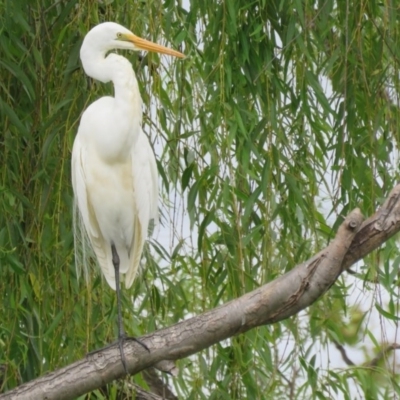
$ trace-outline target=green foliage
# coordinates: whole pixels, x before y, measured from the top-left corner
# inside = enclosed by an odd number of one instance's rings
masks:
[[[116,295],[95,271],[89,288],[75,274],[72,225],[72,191],[70,181],[70,153],[82,111],[96,98],[112,92],[112,86],[96,83],[85,76],[79,62],[79,50],[83,37],[92,26],[107,20],[116,21],[148,39],[166,41],[189,56],[183,62],[149,54],[141,61],[136,54],[124,54],[132,63],[137,74],[144,103],[144,127],[156,149],[163,202],[161,223],[147,249],[143,274],[124,298],[125,324],[129,333],[138,336],[214,307],[275,278],[326,245],[345,215],[356,206],[368,215],[374,212],[398,178],[397,165],[400,136],[399,111],[399,61],[400,9],[395,2],[264,0],[246,2],[206,0],[184,4],[173,0],[84,2],[40,0],[33,2],[0,0],[0,130],[0,290],[3,300],[0,306],[0,365],[6,365],[2,391],[81,358],[86,352],[113,341],[116,331]],[[365,309],[352,304],[355,287],[343,278],[324,298],[297,317],[270,327],[263,327],[217,345],[179,363],[182,372],[178,378],[168,380],[182,399],[300,398],[376,398],[399,394],[398,371],[390,357],[376,367],[355,365],[348,369],[328,369],[326,346],[332,342],[354,347],[368,337],[378,351],[382,344],[367,327],[371,320]],[[372,299],[381,321],[398,321],[399,254],[396,241],[392,240],[358,267],[355,281]],[[115,398],[120,387],[111,384],[107,396],[99,390],[91,398]],[[377,293],[385,290],[385,302]]]

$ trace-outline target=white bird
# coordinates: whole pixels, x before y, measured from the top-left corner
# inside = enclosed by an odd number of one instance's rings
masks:
[[[117,293],[118,321],[118,338],[123,366],[127,372],[123,348],[124,332],[121,315],[120,284],[120,274],[125,274],[125,284],[128,289],[133,282],[137,272],[146,238],[150,220],[157,220],[158,198],[158,177],[155,157],[147,137],[142,130],[142,102],[135,74],[129,61],[122,56],[108,52],[113,49],[146,50],[183,58],[182,53],[148,41],[134,35],[131,31],[116,23],[105,22],[91,29],[84,39],[80,52],[80,56],[85,73],[89,76],[104,83],[112,81],[114,86],[114,97],[107,96],[99,99],[90,105],[83,113],[77,135],[74,142],[72,154],[72,181],[75,202],[85,229],[101,269],[108,283]]]

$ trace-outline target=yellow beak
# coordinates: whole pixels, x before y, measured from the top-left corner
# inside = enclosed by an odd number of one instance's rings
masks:
[[[126,39],[132,42],[138,49],[165,54],[181,58],[185,58],[185,55],[177,51],[163,46],[146,40],[132,34],[128,35],[126,35]]]

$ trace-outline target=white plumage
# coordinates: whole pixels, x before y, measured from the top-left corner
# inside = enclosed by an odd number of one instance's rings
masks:
[[[128,371],[123,349],[125,334],[122,321],[120,290],[120,274],[125,276],[125,284],[129,289],[136,276],[148,230],[150,220],[157,219],[158,181],[156,161],[147,137],[142,130],[142,102],[136,78],[131,65],[124,57],[114,54],[106,54],[113,49],[144,50],[159,52],[183,58],[183,54],[140,38],[118,24],[107,22],[94,27],[86,36],[83,42],[80,54],[83,67],[87,75],[102,82],[112,81],[114,85],[114,97],[103,97],[91,104],[83,114],[72,151],[72,181],[75,198],[75,208],[80,214],[75,223],[83,223],[86,232],[101,269],[108,283],[117,293],[118,319],[118,335],[121,358],[126,374]],[[79,238],[75,236],[75,247],[79,245]],[[75,235],[82,229],[75,229]]]
[[[129,30],[117,24],[108,22],[94,27],[86,36],[82,45],[80,54],[83,67],[87,75],[103,82],[113,81],[115,97],[103,97],[91,104],[82,115],[81,121],[72,151],[72,181],[76,204],[89,239],[101,269],[109,285],[116,290],[115,266],[112,260],[112,245],[114,245],[120,260],[119,272],[125,275],[125,285],[129,288],[132,284],[137,272],[150,221],[157,218],[158,182],[157,170],[155,158],[147,137],[142,130],[142,102],[137,81],[130,62],[123,57],[115,54],[106,55],[111,49],[149,50],[184,58],[182,53],[146,41],[134,35]]]

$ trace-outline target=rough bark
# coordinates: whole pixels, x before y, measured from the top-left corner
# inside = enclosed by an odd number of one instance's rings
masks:
[[[351,212],[340,227],[334,240],[322,251],[310,259],[273,281],[239,298],[210,311],[172,326],[141,337],[140,341],[146,344],[151,352],[146,351],[143,346],[133,341],[127,341],[124,346],[129,373],[134,374],[158,363],[160,369],[173,371],[173,363],[167,361],[186,357],[222,340],[247,331],[257,326],[274,323],[295,314],[309,306],[325,293],[337,279],[341,272],[378,247],[400,230],[400,185],[396,185],[383,206],[371,217],[362,224],[362,213],[357,209]],[[121,363],[119,350],[117,346],[104,349],[72,364],[23,385],[1,396],[0,399],[39,399],[72,399],[124,376],[124,370]]]

